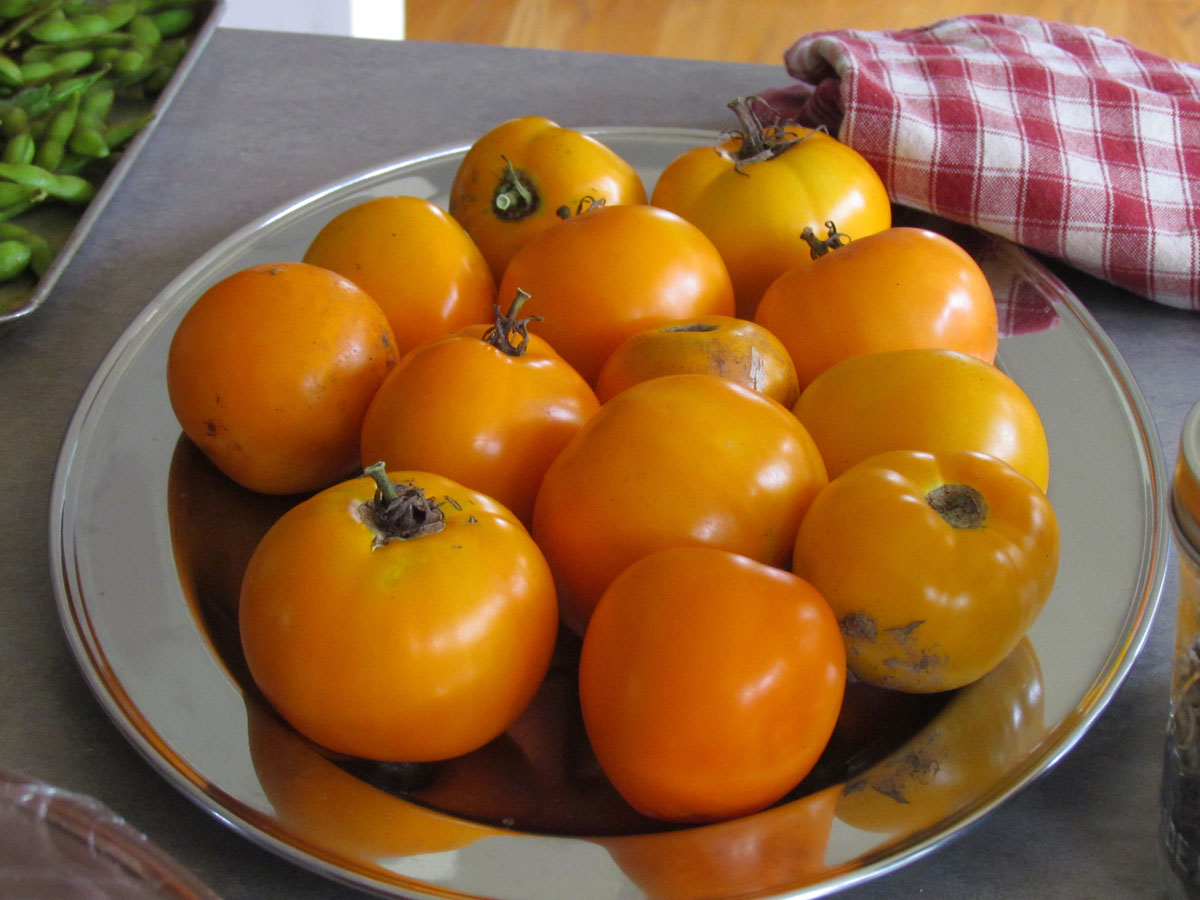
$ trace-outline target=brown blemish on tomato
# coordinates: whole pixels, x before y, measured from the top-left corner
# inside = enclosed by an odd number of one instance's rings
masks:
[[[858,640],[874,641],[877,635],[877,627],[873,618],[862,613],[851,613],[841,619],[839,624],[841,632],[847,637]]]

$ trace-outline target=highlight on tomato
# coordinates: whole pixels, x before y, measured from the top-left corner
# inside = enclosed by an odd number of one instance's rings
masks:
[[[646,204],[598,207],[568,220],[528,241],[512,258],[499,284],[500,297],[509,297],[521,289],[532,295],[526,311],[544,317],[538,332],[593,385],[605,361],[621,342],[640,330],[695,317],[733,314],[733,289],[724,261],[710,240],[692,224],[672,213]]]
[[[636,170],[618,154],[595,137],[540,116],[525,116],[502,123],[477,139],[463,157],[452,181],[448,206],[450,214],[461,223],[483,253],[498,282],[514,253],[535,235],[592,207],[646,203],[646,190]],[[502,291],[501,296],[512,296],[510,291]]]
[[[596,396],[584,379],[529,327],[538,317],[521,317],[528,295],[519,291],[506,314],[496,309],[492,326],[472,326],[428,342],[411,351],[385,379],[368,408],[362,428],[361,456],[364,466],[382,458],[395,468],[434,471],[500,501],[527,524],[531,521],[534,500],[544,472],[559,451],[600,406]]]
[[[738,118],[740,128],[714,146],[703,146],[684,152],[663,170],[651,194],[651,204],[673,211],[694,223],[711,239],[727,263],[735,287],[738,316],[750,319],[769,284],[786,271],[811,261],[810,249],[799,237],[807,227],[816,230],[831,219],[852,236],[863,237],[890,227],[893,218],[887,189],[873,167],[857,151],[824,132],[793,125],[765,125],[757,111],[763,107],[757,100],[739,98],[728,104]]]
[[[359,436],[368,404],[398,357],[394,334],[383,310],[364,290],[335,272],[303,262],[279,262],[253,266],[231,274],[206,290],[185,314],[170,342],[166,372],[170,403],[185,435],[226,475],[249,490],[272,494],[289,494],[323,489],[352,474],[357,469]]]
[[[584,634],[579,670],[580,704],[588,736],[602,770],[625,799],[643,814],[664,820],[695,823],[722,820],[759,811],[782,798],[804,778],[823,751],[836,723],[845,685],[845,655],[837,623],[827,603],[811,585],[785,571],[712,547],[676,547],[647,555],[623,570],[605,591]]]
[[[978,680],[1006,658],[1034,623],[1049,598],[1057,574],[1060,540],[1057,518],[1048,498],[1034,483],[1001,460],[981,453],[896,451],[871,457],[832,479],[811,504],[796,538],[792,570],[817,588],[835,611],[846,643],[848,668],[863,682],[895,690],[922,693],[952,690]]]
[[[934,719],[889,755],[847,781],[837,805],[837,818],[856,828],[879,833],[910,834],[932,826],[986,799],[1046,736],[1044,684],[1040,665],[1031,641],[1026,636],[997,667],[977,681],[955,693]]]
[[[1001,458],[1046,491],[1050,466],[1049,447],[1042,420],[1032,400],[1013,379],[997,367],[957,351],[923,348],[877,352],[850,357],[831,366],[804,388],[794,410],[819,447],[831,479],[858,462],[887,450],[971,450]]]
[[[998,346],[997,308],[989,282],[978,264],[961,246],[941,234],[922,228],[894,227],[859,238],[842,233],[835,222],[828,222],[824,239],[809,228],[804,237],[812,248],[813,260],[784,273],[767,288],[755,314],[755,321],[772,331],[786,347],[796,367],[802,389],[829,366],[848,357],[865,353],[914,348],[953,349],[993,364]]]
[[[413,196],[383,196],[362,201],[334,216],[313,238],[302,260],[338,272],[366,291],[384,310],[392,327],[400,355],[421,343],[471,324],[490,322],[495,296],[495,279],[480,250],[458,222],[431,201]]]
[[[744,555],[763,563],[786,567],[802,516],[827,479],[819,451],[802,425],[784,406],[727,379],[705,373],[662,376],[634,385],[610,399],[572,438],[547,469],[535,502],[532,531],[554,574],[564,624],[581,634],[600,596],[616,576],[637,559],[654,551],[682,545],[710,546]]]
[[[767,329],[755,323],[729,316],[712,315],[697,317],[643,330],[632,335],[619,345],[605,361],[596,380],[596,394],[602,403],[627,387],[650,378],[671,374],[693,373],[718,375],[740,383],[790,408],[798,399],[799,387],[794,365],[783,343]]]
[[[514,514],[492,499],[433,473],[384,471],[372,465],[370,474],[327,488],[289,510],[262,538],[244,574],[238,611],[242,649],[254,682],[278,713],[301,734],[331,751],[374,760],[420,762],[452,758],[479,748],[504,732],[529,704],[547,672],[559,629],[552,576],[539,549]]]

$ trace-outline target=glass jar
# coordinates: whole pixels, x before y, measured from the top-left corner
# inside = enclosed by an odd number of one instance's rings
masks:
[[[1175,900],[1200,900],[1200,402],[1185,417],[1173,487],[1173,522],[1180,565],[1170,709],[1162,785],[1160,839],[1168,895]]]

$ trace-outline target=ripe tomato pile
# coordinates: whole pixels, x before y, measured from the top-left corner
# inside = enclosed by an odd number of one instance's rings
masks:
[[[168,353],[167,387],[183,432],[227,477],[248,490],[295,499],[258,545],[242,578],[239,614],[241,648],[257,688],[298,732],[337,753],[392,762],[440,761],[471,752],[503,734],[525,710],[545,678],[558,641],[579,640],[578,699],[592,752],[609,781],[638,812],[669,822],[706,822],[741,816],[774,804],[806,777],[830,742],[850,678],[893,692],[944,693],[978,681],[1011,656],[1048,600],[1057,571],[1060,534],[1047,493],[1050,455],[1038,410],[996,363],[998,317],[988,283],[970,255],[941,234],[893,225],[887,191],[853,149],[820,132],[761,125],[753,103],[734,102],[741,130],[666,166],[649,196],[634,168],[595,138],[531,115],[482,135],[461,161],[445,210],[415,196],[370,199],[330,219],[301,259],[237,271],[202,294],[180,323]]]

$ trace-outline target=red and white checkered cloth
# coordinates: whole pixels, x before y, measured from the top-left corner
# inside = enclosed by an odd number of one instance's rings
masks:
[[[1200,68],[1151,54],[1100,31],[1020,16],[982,15],[945,19],[925,28],[875,32],[844,30],[807,34],[785,52],[786,67],[799,83],[763,92],[762,99],[787,120],[824,126],[876,166],[894,201],[997,234],[1164,304],[1200,310]]]

